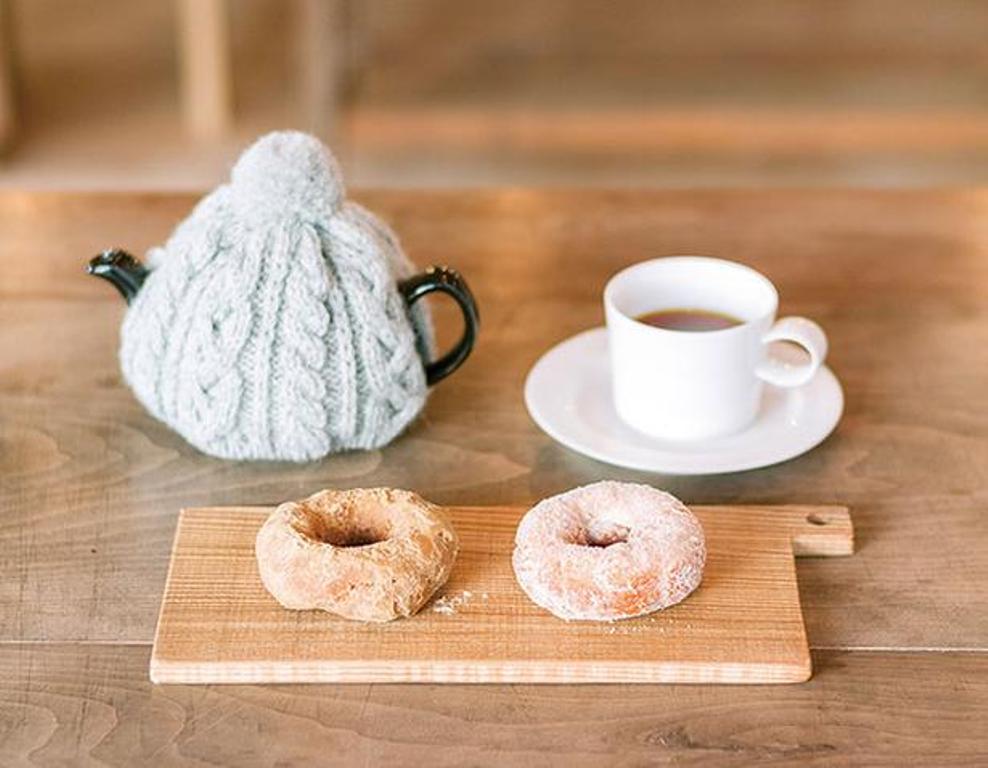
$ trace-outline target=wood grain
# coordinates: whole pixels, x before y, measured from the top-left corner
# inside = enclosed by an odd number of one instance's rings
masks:
[[[526,507],[450,507],[446,509],[460,537],[460,551],[453,573],[438,598],[449,606],[445,613],[431,603],[413,618],[384,625],[348,621],[318,611],[296,612],[284,610],[265,590],[257,570],[253,543],[271,508],[212,508],[184,510],[180,516],[152,653],[150,676],[157,683],[388,682],[526,682],[781,683],[806,681],[812,671],[795,577],[793,542],[797,537],[806,555],[849,554],[854,539],[847,508],[802,506],[786,507],[695,507],[704,528],[708,554],[702,585],[683,603],[650,616],[614,623],[560,621],[531,602],[517,585],[511,565],[515,531]]]
[[[440,768],[469,765],[636,768],[644,765],[735,766],[768,765],[826,766],[983,765],[988,759],[988,736],[982,722],[988,703],[988,654],[814,652],[815,677],[806,684],[793,686],[405,685],[152,686],[146,675],[150,649],[146,646],[46,644],[0,647],[0,765],[61,765],[270,766],[433,766]]]
[[[608,3],[510,0],[464,4],[445,0],[422,0],[410,5],[370,2],[360,4],[369,39],[358,89],[348,115],[351,162],[364,184],[404,185],[553,184],[635,184],[648,186],[883,185],[927,186],[988,179],[988,137],[984,93],[988,75],[981,30],[988,28],[988,5],[969,0],[852,0],[836,5],[826,0],[750,0],[741,8],[725,2],[685,3],[680,0],[620,0]]]
[[[606,4],[544,0],[536,5],[520,0],[463,4],[448,0],[420,0],[412,6],[370,1],[362,5],[366,23],[375,37],[365,56],[361,95],[369,103],[527,101],[532,104],[672,101],[677,97],[697,103],[914,103],[976,101],[977,86],[984,83],[986,60],[982,30],[988,25],[988,10],[976,0],[854,0],[837,7],[826,0],[796,0],[782,6],[772,0],[749,0],[742,10],[727,2],[686,3],[675,0],[619,0]],[[428,44],[441,37],[443,45]]]
[[[476,352],[462,369],[434,390],[423,416],[403,437],[382,451],[344,455],[307,465],[237,464],[202,457],[141,410],[121,381],[115,357],[123,308],[112,291],[81,273],[85,258],[110,244],[141,251],[162,240],[196,200],[191,195],[0,193],[0,655],[6,655],[0,763],[74,763],[91,749],[109,763],[165,762],[308,762],[341,745],[366,761],[415,764],[434,752],[449,764],[493,762],[499,748],[516,760],[638,765],[647,762],[793,762],[807,743],[834,746],[808,756],[820,763],[985,763],[980,725],[988,644],[988,514],[988,356],[988,190],[846,191],[504,190],[481,192],[358,192],[356,197],[389,219],[417,263],[448,262],[466,273],[482,307],[484,323]],[[809,642],[814,649],[898,649],[909,653],[820,653],[812,682],[766,690],[579,688],[556,689],[436,688],[236,688],[151,694],[144,678],[179,508],[273,503],[329,486],[407,486],[442,504],[519,505],[603,477],[650,482],[694,504],[785,504],[795,499],[853,507],[857,545],[855,557],[799,559],[798,580]],[[573,454],[540,433],[524,411],[520,393],[526,371],[544,350],[577,331],[602,323],[599,287],[616,270],[644,257],[689,252],[738,258],[769,274],[781,290],[782,311],[817,318],[831,337],[830,361],[848,396],[843,422],[823,445],[795,461],[758,471],[702,478],[679,478],[618,470]],[[370,697],[366,715],[335,731],[332,697]],[[458,331],[456,312],[437,303],[441,337],[451,340]],[[646,741],[649,733],[681,745],[668,753]],[[215,705],[227,718],[199,737]],[[47,651],[58,642],[115,644]],[[249,697],[266,702],[260,710],[238,707]]]
[[[477,105],[364,107],[349,112],[347,129],[359,138],[361,153],[411,154],[439,146],[443,152],[478,155],[496,145],[501,152],[643,156],[679,153],[711,154],[717,157],[748,153],[777,153],[782,156],[858,156],[865,153],[926,155],[934,153],[955,154],[984,152],[988,130],[988,112],[981,109],[896,109],[812,107],[686,106],[677,104],[648,107],[557,107],[507,106],[498,103]]]
[[[795,499],[852,506],[860,545],[855,558],[799,562],[799,579],[810,646],[848,648],[987,648],[988,627],[988,554],[972,543],[988,539],[988,417],[988,359],[977,351],[988,347],[988,190],[791,192],[531,191],[516,189],[473,193],[362,193],[357,196],[393,223],[416,262],[452,263],[466,273],[484,311],[480,343],[466,366],[435,389],[421,419],[400,439],[381,451],[349,454],[306,465],[238,464],[203,457],[141,410],[121,380],[115,354],[123,306],[111,289],[81,271],[86,257],[111,243],[142,250],[163,239],[196,199],[188,195],[3,193],[0,201],[0,639],[151,642],[179,508],[274,503],[328,486],[408,486],[441,504],[525,504],[576,485],[604,478],[646,481],[667,489],[690,503],[788,503]],[[740,258],[769,274],[780,288],[783,313],[805,314],[821,321],[831,337],[830,361],[848,395],[844,420],[825,444],[792,462],[758,471],[701,478],[680,478],[621,470],[578,456],[554,443],[531,423],[520,396],[524,375],[541,353],[574,332],[602,323],[599,289],[612,272],[638,259],[679,251]],[[436,303],[441,335],[448,341],[459,331],[455,309]]]

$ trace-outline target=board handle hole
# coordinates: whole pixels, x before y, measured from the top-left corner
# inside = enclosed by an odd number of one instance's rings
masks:
[[[806,521],[813,525],[818,526],[822,526],[827,524],[827,520],[815,513],[811,513],[806,516]]]

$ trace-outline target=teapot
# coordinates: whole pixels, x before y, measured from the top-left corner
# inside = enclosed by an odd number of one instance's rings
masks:
[[[108,249],[89,261],[88,272],[111,283],[129,305],[121,329],[120,359],[123,376],[144,408],[206,454],[229,459],[310,461],[338,451],[378,448],[394,439],[422,410],[430,387],[456,370],[472,352],[479,326],[478,306],[464,278],[448,266],[435,266],[416,274],[393,231],[370,211],[345,198],[340,170],[328,149],[314,137],[299,132],[277,132],[258,139],[236,162],[229,180],[201,200],[163,246],[150,249],[146,265],[123,249]],[[465,326],[461,338],[448,352],[436,358],[431,316],[421,298],[436,291],[450,295],[462,312]]]

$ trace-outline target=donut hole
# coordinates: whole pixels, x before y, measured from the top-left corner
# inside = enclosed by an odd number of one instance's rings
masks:
[[[593,548],[606,548],[619,543],[624,543],[628,541],[630,531],[628,527],[607,521],[590,521],[568,539],[567,543]]]
[[[352,520],[345,521],[335,516],[310,514],[298,532],[311,539],[340,548],[352,548],[368,546],[385,541],[390,537],[390,530],[383,521],[375,520],[359,523]]]
[[[622,533],[609,533],[606,535],[594,535],[588,533],[586,542],[586,546],[597,548],[606,548],[615,544],[627,542],[627,529]]]
[[[368,530],[358,530],[347,532],[341,535],[336,532],[331,532],[320,539],[322,542],[327,543],[340,548],[348,548],[368,546],[387,540],[388,536],[379,532]]]

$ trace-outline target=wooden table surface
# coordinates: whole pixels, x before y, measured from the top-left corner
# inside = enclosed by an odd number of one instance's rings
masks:
[[[122,383],[115,355],[123,304],[108,286],[83,275],[82,263],[102,247],[121,244],[138,252],[163,239],[194,201],[185,195],[10,193],[0,194],[0,765],[302,765],[316,761],[368,765],[637,765],[661,763],[973,764],[988,757],[988,190],[754,192],[518,191],[358,193],[357,197],[389,218],[417,263],[448,262],[467,274],[483,310],[480,345],[462,370],[436,388],[421,419],[386,450],[346,455],[307,465],[237,464],[201,456],[142,410]],[[859,549],[852,558],[799,561],[799,581],[816,673],[805,685],[758,687],[654,686],[464,686],[412,685],[152,687],[148,680],[149,652],[178,510],[185,506],[268,504],[331,486],[389,485],[413,488],[440,504],[520,504],[599,478],[646,480],[694,503],[840,503],[852,507]],[[666,477],[622,470],[581,457],[551,442],[527,417],[520,392],[526,371],[544,350],[575,332],[602,323],[599,294],[608,275],[634,261],[676,252],[719,255],[747,262],[769,274],[781,289],[781,311],[815,317],[830,333],[832,366],[846,387],[846,413],[834,436],[804,457],[764,470],[702,478]],[[446,340],[456,334],[455,313],[443,303],[437,311]]]

